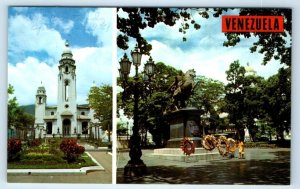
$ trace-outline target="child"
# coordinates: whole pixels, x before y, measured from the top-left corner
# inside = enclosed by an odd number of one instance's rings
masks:
[[[244,155],[245,151],[244,153],[245,148],[244,150],[244,144],[242,140],[239,140],[238,149],[239,147],[239,159],[244,159],[245,158]]]

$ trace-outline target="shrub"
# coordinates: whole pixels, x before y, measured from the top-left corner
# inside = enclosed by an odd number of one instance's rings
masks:
[[[80,156],[80,155],[84,153],[85,149],[83,146],[78,145],[76,140],[74,139],[66,139],[62,141],[60,145],[60,148],[63,152],[65,157],[69,163],[71,162],[75,162]]]
[[[8,161],[12,161],[17,160],[19,159],[20,153],[19,153],[22,149],[22,145],[21,140],[17,139],[9,139],[7,144],[8,156]]]
[[[40,145],[41,144],[41,140],[39,139],[34,139],[30,141],[29,144],[30,147],[36,147]]]
[[[61,155],[62,157],[63,153],[60,149],[60,144],[62,140],[55,138],[54,139],[50,139],[49,142],[49,151],[47,151],[51,154],[59,155],[59,156]]]

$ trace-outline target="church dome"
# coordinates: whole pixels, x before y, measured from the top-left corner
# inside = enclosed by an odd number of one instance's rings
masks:
[[[70,50],[68,41],[66,41],[65,44],[65,48],[62,54],[61,60],[62,59],[72,59],[73,55],[71,50]]]
[[[245,66],[246,75],[256,75],[256,72],[249,64],[248,62],[246,68]]]
[[[45,87],[43,86],[41,86],[37,88],[39,89],[37,90],[41,91],[45,91]]]
[[[43,85],[41,80],[41,83],[37,90],[40,91],[45,91],[45,87]]]
[[[42,95],[46,94],[46,92],[45,88],[42,84],[42,83],[41,81],[41,85],[38,87],[37,92],[38,95]]]

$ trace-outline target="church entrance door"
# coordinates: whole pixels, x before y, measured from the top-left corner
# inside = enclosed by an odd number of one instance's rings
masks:
[[[71,127],[71,123],[70,119],[64,119],[63,122],[63,137],[70,136]]]

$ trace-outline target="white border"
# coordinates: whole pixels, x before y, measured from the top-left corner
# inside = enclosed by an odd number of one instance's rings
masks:
[[[112,183],[115,184],[116,184],[116,171],[117,167],[116,166],[117,164],[116,157],[117,151],[116,152],[117,146],[117,137],[116,133],[117,129],[117,123],[116,119],[113,119],[113,124],[112,122],[113,128],[113,133],[112,138],[114,142],[113,141],[112,155]],[[113,65],[112,74],[112,78],[113,76],[112,82],[112,86],[117,86],[117,74],[115,70],[116,67],[117,69],[117,45],[116,40],[112,40],[113,45],[112,43],[113,50],[112,54],[113,58],[112,59],[113,62],[112,67]],[[112,107],[113,112],[112,114],[113,118],[116,118],[117,114],[117,94],[116,87],[113,87],[113,109]],[[112,12],[113,15],[112,18],[116,22],[113,22],[112,27],[115,28],[117,27],[117,15],[116,17],[117,12],[115,8]],[[112,37],[113,35],[113,39],[117,39],[117,31],[116,29],[111,31],[113,31]]]
[[[140,187],[147,188],[152,188],[154,185],[122,185],[74,184],[11,184],[6,182],[6,145],[7,133],[5,131],[7,127],[7,101],[6,103],[7,95],[7,25],[7,8],[9,5],[38,6],[103,6],[107,7],[128,6],[148,6],[193,7],[278,7],[293,8],[293,18],[292,22],[293,32],[292,38],[293,42],[292,50],[292,137],[291,170],[291,186],[267,186],[263,185],[235,186],[209,185],[155,185],[155,187],[159,186],[159,188],[181,188],[185,187],[194,188],[205,188],[209,187],[218,188],[271,188],[300,188],[299,170],[299,149],[298,145],[300,142],[300,116],[296,114],[300,111],[300,98],[296,98],[300,96],[300,94],[296,87],[299,86],[300,76],[300,58],[299,47],[300,15],[300,7],[298,6],[299,2],[291,0],[219,0],[172,0],[129,0],[125,1],[119,0],[102,1],[90,0],[81,0],[77,1],[73,0],[51,0],[47,1],[35,0],[0,0],[0,7],[0,79],[0,125],[1,129],[0,136],[0,188],[11,189],[20,188],[29,189],[42,188],[46,189],[55,188],[69,188],[76,189],[88,187],[90,189],[97,188],[105,186],[105,188],[126,188],[131,187],[136,188]],[[115,183],[115,178],[116,174],[115,169],[116,161],[116,157],[113,155],[113,182]],[[114,60],[114,69],[116,69],[116,64],[117,60]],[[116,153],[115,144],[113,150],[114,155]],[[116,140],[116,134],[113,135],[113,140]],[[114,98],[114,110],[116,109],[115,100]],[[116,51],[111,53],[116,57]],[[112,83],[116,83],[115,78]],[[115,91],[114,89],[114,97],[116,97]],[[116,116],[115,110],[114,112],[113,116]],[[116,125],[114,118],[113,124]],[[114,128],[113,132],[116,133]]]

